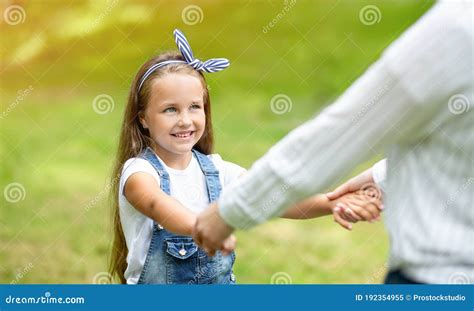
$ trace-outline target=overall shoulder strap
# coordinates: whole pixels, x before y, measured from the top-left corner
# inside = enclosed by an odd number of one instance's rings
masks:
[[[208,193],[209,203],[215,201],[219,198],[222,188],[221,183],[219,177],[219,172],[215,166],[211,159],[210,159],[205,155],[196,150],[192,150],[199,164],[201,169],[205,176]]]
[[[157,157],[153,150],[149,147],[147,147],[138,157],[142,158],[146,160],[154,167],[160,178],[160,187],[166,194],[170,195],[170,180],[168,172],[165,169]]]

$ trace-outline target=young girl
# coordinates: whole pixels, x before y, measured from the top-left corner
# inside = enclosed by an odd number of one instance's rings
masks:
[[[235,284],[235,277],[231,271],[236,257],[233,252],[226,256],[220,252],[211,257],[198,247],[190,237],[197,214],[218,198],[222,188],[230,184],[246,171],[239,166],[223,160],[219,155],[213,153],[213,137],[210,99],[206,82],[202,72],[215,72],[226,68],[230,63],[225,59],[212,59],[204,62],[194,59],[190,46],[182,33],[175,29],[174,34],[180,53],[168,52],[151,59],[142,66],[133,81],[125,113],[114,176],[120,176],[120,182],[114,184],[115,207],[114,225],[115,235],[110,268],[112,275],[119,277],[121,283],[136,284],[164,283],[199,284]],[[290,208],[282,217],[295,218],[308,218],[331,214],[336,202],[344,202],[359,207],[356,194],[349,194],[336,201],[330,201],[323,195],[318,195]],[[234,248],[235,237],[231,237],[226,241],[229,250]]]

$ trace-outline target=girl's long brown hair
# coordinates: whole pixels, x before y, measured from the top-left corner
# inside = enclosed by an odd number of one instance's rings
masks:
[[[185,60],[178,52],[166,52],[147,61],[140,69],[135,77],[131,87],[126,108],[125,109],[119,144],[112,177],[113,224],[114,232],[114,237],[109,266],[109,272],[113,278],[117,277],[121,283],[126,283],[124,273],[127,267],[127,263],[126,259],[128,252],[127,246],[120,219],[119,206],[119,181],[123,166],[126,160],[135,157],[147,147],[152,145],[152,141],[147,129],[143,128],[138,118],[145,110],[149,99],[152,82],[165,75],[171,73],[182,73],[191,75],[200,79],[203,87],[203,98],[206,121],[203,135],[193,148],[205,154],[212,154],[213,146],[213,136],[210,101],[206,82],[203,74],[197,71],[187,64],[170,64],[158,69],[151,74],[144,83],[140,91],[137,91],[140,80],[144,73],[154,64],[167,60]]]

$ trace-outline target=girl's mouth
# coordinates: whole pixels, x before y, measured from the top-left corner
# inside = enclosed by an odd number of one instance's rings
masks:
[[[171,134],[173,136],[180,139],[186,139],[191,137],[195,132],[196,131],[184,131],[186,132],[182,132]]]

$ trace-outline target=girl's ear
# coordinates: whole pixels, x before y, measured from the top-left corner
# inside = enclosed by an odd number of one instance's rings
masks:
[[[148,125],[145,119],[143,112],[140,112],[139,115],[139,120],[143,128],[148,129]]]

